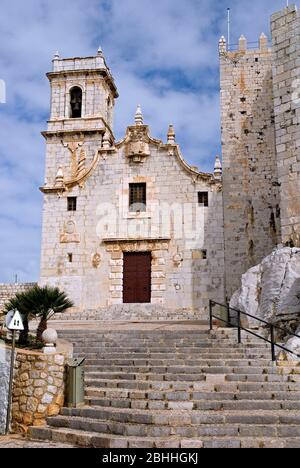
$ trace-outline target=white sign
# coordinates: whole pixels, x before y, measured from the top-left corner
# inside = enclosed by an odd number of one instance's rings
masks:
[[[23,331],[24,329],[22,317],[18,311],[15,311],[14,315],[8,327],[9,330],[16,331]]]

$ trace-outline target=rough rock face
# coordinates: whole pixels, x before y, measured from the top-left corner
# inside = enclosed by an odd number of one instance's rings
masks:
[[[241,289],[236,292],[233,296],[230,303],[231,307],[237,308],[241,310],[270,322],[275,322],[296,319],[300,314],[300,249],[296,248],[277,248],[258,265],[251,269],[243,275]],[[256,326],[258,325],[257,321],[249,319],[249,324]]]
[[[5,434],[6,418],[8,399],[7,400],[9,382],[10,366],[10,351],[0,344],[0,403],[1,401],[0,408],[0,435]]]

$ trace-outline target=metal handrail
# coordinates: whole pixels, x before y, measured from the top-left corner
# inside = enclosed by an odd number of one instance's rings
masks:
[[[241,332],[242,330],[258,338],[271,345],[272,361],[276,363],[276,347],[281,349],[287,352],[292,354],[300,359],[300,355],[277,343],[275,339],[275,331],[276,329],[287,332],[291,336],[296,337],[300,339],[300,336],[294,333],[292,333],[282,327],[275,325],[264,320],[242,311],[231,307],[229,304],[222,304],[215,301],[210,300],[209,303],[210,325],[210,330],[213,331],[213,320],[214,318],[222,322],[227,324],[228,326],[232,326],[230,315],[230,311],[233,311],[237,313],[237,321],[238,323],[236,328],[238,329],[238,343],[241,344],[242,340]],[[265,325],[270,328],[270,339],[264,337],[250,330],[243,327],[241,321],[241,315],[252,318]],[[215,305],[226,308],[227,312],[227,321],[213,314],[213,308]]]

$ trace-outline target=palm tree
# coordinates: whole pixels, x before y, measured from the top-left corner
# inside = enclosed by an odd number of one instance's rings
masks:
[[[24,330],[22,339],[28,341],[29,320],[35,316],[40,318],[36,336],[38,341],[41,341],[43,332],[47,329],[47,322],[55,313],[63,313],[75,305],[68,298],[66,294],[55,287],[43,286],[45,287],[35,286],[25,292],[18,294],[10,301],[6,305],[5,310],[8,311],[17,309],[24,316]]]
[[[18,293],[4,305],[4,312],[7,313],[10,311],[18,310],[21,313],[23,321],[24,330],[20,332],[19,339],[19,344],[24,345],[28,344],[29,326],[29,321],[33,318],[32,309],[32,305],[26,294],[24,293]]]
[[[34,315],[40,317],[40,322],[37,331],[37,340],[41,341],[43,332],[47,329],[47,324],[48,320],[58,313],[63,313],[74,306],[73,302],[69,300],[69,299],[65,293],[59,290],[59,288],[46,286],[42,287],[37,286],[31,289],[31,300],[34,305],[33,310]]]

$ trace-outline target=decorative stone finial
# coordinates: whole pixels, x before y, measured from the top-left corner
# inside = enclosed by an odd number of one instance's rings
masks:
[[[62,167],[61,166],[58,170],[55,181],[55,186],[58,187],[63,187],[64,185],[64,175]]]
[[[259,39],[260,49],[262,50],[266,50],[268,47],[268,40],[267,36],[263,33],[262,33]]]
[[[226,52],[227,50],[227,42],[224,36],[222,36],[219,41],[219,52],[222,53]]]
[[[247,49],[247,40],[244,35],[241,35],[240,39],[239,40],[239,50],[242,51],[246,51]]]
[[[143,120],[143,116],[141,107],[142,106],[138,105],[137,110],[135,116],[135,124],[138,125],[142,125],[144,124]]]
[[[103,51],[101,46],[99,46],[97,53],[99,56],[103,56]]]
[[[167,138],[168,136],[167,143],[168,144],[172,145],[176,143],[176,136],[173,125],[170,125],[169,128]]]
[[[111,148],[111,143],[110,136],[108,131],[106,131],[103,138],[102,148],[106,150]]]
[[[54,60],[59,60],[60,59],[60,55],[58,51],[56,51],[56,53],[54,55]]]
[[[58,335],[55,329],[47,329],[43,332],[42,336],[42,340],[44,344],[43,353],[46,354],[52,354],[56,353],[56,346],[58,338]]]
[[[217,155],[216,157],[214,169],[214,176],[216,180],[221,180],[222,178],[222,165],[220,157]]]

